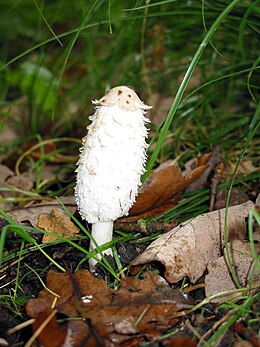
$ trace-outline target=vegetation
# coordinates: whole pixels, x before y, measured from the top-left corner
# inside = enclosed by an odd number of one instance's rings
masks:
[[[258,170],[260,145],[259,135],[260,104],[259,100],[260,42],[259,0],[190,0],[186,1],[166,0],[154,1],[146,0],[106,0],[56,1],[0,0],[1,23],[0,80],[0,161],[17,174],[26,172],[33,176],[35,184],[32,190],[22,190],[18,196],[15,189],[0,188],[0,203],[4,203],[22,206],[37,202],[48,201],[56,197],[73,195],[75,182],[74,172],[82,137],[85,136],[88,117],[94,112],[90,100],[101,97],[108,88],[118,85],[133,86],[144,101],[153,105],[150,144],[147,168],[143,181],[147,178],[152,169],[168,159],[177,158],[182,169],[188,160],[221,146],[221,158],[227,169],[218,190],[228,189],[227,207],[233,186],[256,195],[260,175]],[[65,241],[85,254],[77,265],[77,269],[91,255],[73,239],[62,239],[51,244],[43,245],[29,233],[30,227],[22,227],[14,222],[4,210],[1,215],[8,221],[2,230],[0,241],[0,263],[8,265],[11,259],[20,260],[23,255],[39,250],[47,256],[61,271],[65,271],[64,267],[48,256],[44,249]],[[185,220],[208,210],[210,195],[209,186],[192,193],[185,193],[180,204],[152,219],[167,222],[174,219]],[[234,309],[234,314],[220,330],[211,336],[208,342],[214,346],[220,334],[249,310],[257,299],[257,295],[244,296],[239,301],[225,303],[225,308]],[[3,295],[2,300],[16,315],[20,315],[28,298],[17,294],[19,285],[23,279],[16,277],[11,295]],[[129,234],[118,230],[116,239],[105,247],[113,246],[115,255],[118,241],[150,242],[156,235],[140,239],[140,233]],[[104,266],[114,277],[116,288],[123,270],[119,257],[115,256],[117,268],[117,273],[104,257]],[[6,236],[9,229],[18,235],[14,251],[5,252]],[[259,224],[259,215],[255,212],[250,216],[249,231],[255,221]],[[72,215],[74,221],[89,238],[89,231]],[[53,176],[47,179],[45,173],[49,166],[53,166]],[[257,256],[251,236],[252,252],[257,261]],[[251,313],[250,319],[255,322],[256,318]],[[31,227],[34,232],[43,231]]]

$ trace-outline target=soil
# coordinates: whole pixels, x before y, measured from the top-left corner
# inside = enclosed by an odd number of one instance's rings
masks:
[[[57,270],[42,253],[36,251],[23,256],[20,262],[18,272],[18,262],[16,261],[4,266],[1,272],[1,296],[2,298],[0,306],[1,311],[0,320],[0,337],[6,341],[8,345],[13,347],[24,346],[32,335],[32,329],[31,325],[9,336],[6,331],[30,319],[25,312],[25,305],[29,298],[36,298],[42,289],[42,285],[38,278],[45,282],[46,273],[51,269]],[[199,310],[184,317],[174,319],[171,325],[160,333],[166,334],[178,329],[177,337],[182,341],[180,345],[176,344],[177,339],[173,345],[186,346],[187,339],[193,343],[194,335],[194,331],[197,331],[198,336],[202,336],[219,320],[229,311],[223,308],[217,309],[214,305],[208,304]],[[55,259],[55,261],[64,267],[64,263],[72,273],[84,256],[74,248],[59,244],[59,245],[45,249],[48,254]],[[250,340],[251,337],[257,334],[257,325],[249,328],[243,320],[240,324],[239,329],[232,326],[224,335],[218,347],[227,347],[232,346],[234,342],[243,339]],[[118,249],[123,265],[127,265],[139,253],[143,251],[144,246],[138,248],[133,245],[125,244],[121,242]],[[204,290],[200,288],[191,292],[190,296],[196,304],[205,298]],[[171,346],[171,339],[166,339],[160,342],[149,342],[145,345],[152,347]],[[103,268],[99,268],[96,275],[100,277],[106,277],[109,281],[109,274],[104,272]],[[17,272],[18,276],[19,285],[16,292],[16,298],[14,295],[14,284],[16,280]],[[131,346],[141,346],[140,337],[136,339],[137,344],[132,340]],[[163,273],[163,268],[158,266],[158,264],[151,265],[158,271]],[[80,245],[87,248],[89,243],[85,240],[81,240]],[[88,268],[87,261],[82,264],[81,268]],[[32,272],[28,266],[32,267],[37,273]],[[4,346],[0,341],[0,346]],[[121,346],[128,346],[124,344]]]

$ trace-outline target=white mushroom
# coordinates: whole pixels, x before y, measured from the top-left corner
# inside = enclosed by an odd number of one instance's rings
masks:
[[[92,225],[92,235],[99,246],[112,240],[113,226],[113,221],[122,216],[127,215],[129,210],[135,201],[141,183],[140,179],[145,170],[146,152],[147,145],[145,140],[148,133],[145,123],[150,121],[144,115],[151,106],[145,105],[131,88],[124,86],[119,86],[110,90],[99,100],[92,101],[95,111],[94,115],[88,118],[93,122],[87,127],[88,133],[83,140],[83,145],[78,163],[75,194],[80,216]],[[89,262],[92,272],[97,261],[91,258]],[[90,251],[96,248],[94,242],[90,241]],[[106,249],[105,254],[112,254],[111,249]]]

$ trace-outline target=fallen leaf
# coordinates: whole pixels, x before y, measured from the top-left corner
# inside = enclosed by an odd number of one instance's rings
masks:
[[[63,211],[63,209],[60,204],[59,200],[51,200],[53,201],[44,202],[26,207],[9,210],[7,211],[8,215],[18,223],[30,223],[33,227],[37,227],[38,223],[39,216],[44,213],[49,214],[54,208]],[[77,208],[76,209],[75,196],[70,196],[68,197],[60,197],[60,199],[69,211],[74,214]]]
[[[175,283],[182,279],[183,277],[188,276],[193,283],[202,276],[210,260],[214,259],[220,256],[221,249],[223,245],[223,238],[225,214],[225,209],[223,209],[204,214],[174,228],[170,231],[160,237],[149,245],[147,249],[132,262],[133,266],[147,263],[153,261],[160,261],[165,267],[165,276],[168,282]],[[237,239],[244,239],[246,232],[246,227],[245,220],[250,209],[254,207],[253,202],[249,201],[241,205],[228,208],[227,223],[228,236],[230,240]]]
[[[184,337],[171,337],[168,342],[167,345],[167,347],[196,347],[196,343],[195,342],[192,338]]]
[[[0,163],[0,186],[3,186],[5,183],[8,177],[10,177],[14,175],[14,172],[7,167],[8,166],[2,165]]]
[[[185,172],[186,176],[190,175],[194,169],[194,167],[196,167],[205,166],[207,163],[207,168],[191,182],[187,185],[187,187],[186,191],[190,192],[195,190],[202,189],[207,184],[209,177],[210,174],[214,168],[220,161],[220,146],[216,146],[216,147],[212,153],[206,153],[201,156],[198,158],[191,159],[190,161],[185,164]]]
[[[230,195],[229,206],[232,206],[244,203],[244,202],[248,201],[248,196],[245,192],[241,191],[234,187],[235,188],[232,188]],[[218,193],[217,193],[214,207],[216,210],[219,209],[224,208],[226,205],[227,198],[229,193],[228,190],[222,190]]]
[[[237,170],[237,175],[240,176],[246,176],[251,174],[254,172],[259,172],[259,166],[255,166],[252,160],[245,157],[244,157],[240,163],[240,164]],[[225,169],[224,174],[229,177],[232,176],[237,164],[237,156],[231,161],[230,159]]]
[[[51,318],[48,323],[44,331],[41,332],[39,336],[39,340],[41,341],[42,346],[47,347],[60,346],[64,346],[64,343],[68,334],[68,328],[66,324],[58,324],[57,322],[57,318],[55,314],[56,313],[54,310],[50,309],[40,313],[33,325],[34,332],[41,328],[42,324],[45,324],[48,319]]]
[[[37,226],[44,229],[45,231],[67,238],[73,237],[80,232],[80,229],[70,220],[70,216],[64,211],[59,209],[52,209],[50,214],[41,214],[39,217]],[[52,235],[44,234],[42,241],[44,243],[52,242],[58,239],[58,238]]]
[[[148,331],[153,328],[155,323],[165,327],[177,311],[191,307],[192,302],[183,296],[180,291],[171,288],[165,280],[158,275],[151,272],[147,272],[144,279],[139,279],[132,277],[122,279],[120,290],[114,291],[108,287],[105,282],[101,279],[94,278],[92,274],[86,270],[80,270],[76,273],[70,275],[56,272],[51,270],[47,273],[46,284],[47,288],[59,295],[55,306],[58,312],[70,317],[81,317],[91,322],[91,327],[101,339],[106,339],[107,343],[103,346],[113,346],[111,339],[118,335],[122,338],[123,334],[127,339],[129,334],[134,334],[143,330]],[[40,293],[38,298],[29,300],[26,307],[27,314],[37,320],[40,314],[51,309],[54,299],[53,295],[44,288]],[[86,322],[81,322],[85,327],[84,333],[78,334],[76,320],[73,325],[68,323],[71,330],[71,346],[80,346],[84,340],[84,346],[89,346],[86,331],[90,328]]]
[[[251,285],[260,284],[260,275],[251,253],[251,248],[249,243],[241,240],[234,240],[228,244],[228,252],[230,253],[230,257],[233,269],[241,287],[246,287]],[[205,288],[207,297],[214,295],[221,292],[236,289],[234,281],[228,267],[227,252],[224,248],[224,256],[218,258],[210,261],[207,266],[208,272],[205,278]],[[220,296],[212,300],[213,303],[217,303],[221,301],[226,300],[229,295]],[[256,244],[258,250],[258,254],[260,251],[260,246]]]
[[[34,184],[30,176],[26,172],[20,175],[17,175],[7,167],[4,165],[0,165],[0,187],[3,188],[0,194],[0,198],[1,197],[7,201],[0,202],[0,207],[5,211],[10,209],[14,207],[14,203],[12,202],[12,198],[23,197],[27,191],[28,192],[32,191]],[[19,205],[23,204],[20,201]]]
[[[187,188],[187,191],[191,191],[188,188],[192,186],[192,182],[193,183],[198,182],[196,181],[199,180],[203,173],[207,172],[207,177],[209,174],[209,173],[211,170],[207,164],[200,166],[191,171],[185,178],[183,184],[182,189]],[[198,186],[197,183],[196,184],[196,190]],[[198,184],[201,185],[201,183]],[[190,188],[193,189],[195,188]]]
[[[179,187],[182,186],[183,180],[182,173],[177,165],[173,165],[168,161],[153,171],[151,175],[141,187],[140,189],[135,203],[128,213],[131,215],[136,215],[155,208],[158,203],[162,203],[171,197],[175,193],[179,192]]]
[[[9,191],[5,194],[7,198],[14,197],[24,196],[24,192],[29,192],[33,190],[34,184],[31,178],[27,173],[24,173],[19,175],[14,175],[10,177],[6,180],[6,187],[12,189],[13,189],[13,191]]]
[[[158,208],[167,203],[172,199],[170,206],[166,206],[169,208],[173,206],[177,203],[178,199],[176,195],[186,188],[201,175],[208,167],[207,163],[192,170],[185,178],[178,165],[174,164],[175,162],[170,160],[163,163],[157,168],[153,170],[151,174],[140,189],[135,203],[129,212],[129,216],[137,216],[144,218],[148,216],[154,215],[153,210]],[[151,212],[147,215],[143,216],[142,214],[148,211]],[[171,198],[175,196],[175,200]]]

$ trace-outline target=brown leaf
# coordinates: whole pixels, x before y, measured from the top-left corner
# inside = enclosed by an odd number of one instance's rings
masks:
[[[138,265],[153,261],[160,261],[165,267],[165,277],[171,283],[177,282],[187,275],[193,283],[202,276],[210,260],[214,259],[220,256],[223,240],[225,213],[225,209],[220,210],[200,215],[192,220],[176,227],[156,240],[140,255],[133,261],[132,265]],[[228,210],[228,217],[227,222],[228,236],[230,240],[237,239],[244,239],[246,231],[245,217],[247,217],[249,210],[253,208],[255,204],[249,201],[241,205],[230,207]]]
[[[10,202],[11,198],[15,198],[24,196],[26,192],[32,191],[34,184],[31,178],[26,172],[20,175],[15,175],[13,171],[11,171],[8,167],[4,165],[0,165],[0,187],[8,189],[0,193],[0,198],[3,197],[8,201],[1,203],[0,201],[0,208],[6,211],[9,209],[13,208],[14,204]]]
[[[183,182],[183,179],[181,171],[177,165],[172,165],[167,162],[160,166],[155,170],[153,172],[150,177],[140,189],[140,190],[135,203],[128,213],[131,215],[136,215],[155,208],[159,204],[161,204],[171,197],[174,194],[180,191],[179,189]]]
[[[186,170],[185,171],[186,177],[193,172],[191,172],[195,167],[200,168],[198,167],[203,166],[207,165],[207,167],[204,171],[204,172],[199,175],[192,181],[187,185],[187,190],[185,191],[192,191],[200,189],[204,187],[208,182],[209,176],[212,171],[216,165],[220,162],[220,146],[216,146],[216,147],[212,153],[207,153],[202,155],[201,157],[192,159],[188,162],[185,165]]]
[[[186,188],[193,182],[197,179],[207,170],[209,166],[206,164],[201,166],[200,166],[191,171],[185,178],[183,184],[182,189]]]
[[[34,185],[33,181],[32,180],[28,175],[27,173],[23,173],[25,174],[15,175],[14,175],[7,179],[6,182],[7,187],[11,188],[15,191],[11,192],[8,192],[8,197],[16,197],[21,196],[23,195],[23,191],[27,191],[28,192],[32,190]]]
[[[138,219],[153,216],[163,212],[177,204],[178,200],[177,194],[188,187],[200,177],[206,171],[210,171],[209,166],[205,163],[211,158],[211,154],[204,155],[203,159],[198,162],[203,163],[200,167],[196,167],[191,171],[189,171],[185,178],[179,167],[170,160],[163,163],[151,173],[149,177],[141,187],[138,194],[136,201],[129,212],[129,216],[138,216]]]
[[[249,243],[241,240],[234,240],[228,244],[228,251],[230,254],[231,261],[233,269],[241,286],[244,287],[254,284],[260,284],[260,277],[259,273],[254,265],[254,260],[251,253],[251,248]],[[228,267],[227,253],[225,248],[224,256],[220,257],[209,262],[207,267],[208,273],[205,278],[205,284],[206,296],[208,297],[224,291],[236,289],[235,285]],[[217,303],[221,301],[226,300],[231,295],[225,294],[227,295],[220,296],[212,300],[212,302]],[[256,244],[256,248],[258,249],[258,254],[260,251],[260,246]]]
[[[207,152],[209,153],[206,153],[202,155],[196,159],[196,167],[202,166],[203,165],[208,164],[209,161],[212,157],[212,152]],[[214,154],[215,156],[215,153]]]
[[[18,223],[28,222],[29,221],[30,222],[32,226],[37,227],[38,223],[39,216],[44,213],[49,214],[50,214],[51,210],[55,209],[59,209],[63,211],[59,201],[55,200],[51,200],[53,201],[44,202],[30,206],[16,209],[8,211],[8,215]],[[67,197],[61,197],[60,199],[69,211],[70,211],[73,215],[76,210],[75,198],[74,196],[71,196]]]
[[[44,330],[44,331],[39,334],[39,342],[40,340],[42,346],[47,347],[59,346],[63,346],[68,332],[68,328],[67,324],[59,325],[57,323],[57,319],[55,313],[56,312],[51,309],[41,312],[35,321],[33,325],[33,329],[35,333],[42,325],[46,323],[49,317],[52,317],[49,321]]]
[[[111,339],[115,334],[126,335],[146,330],[152,329],[155,322],[165,327],[176,312],[185,308],[191,307],[191,302],[185,298],[178,290],[172,289],[162,277],[151,272],[146,273],[143,280],[135,278],[126,278],[121,281],[121,286],[118,291],[114,291],[108,287],[102,279],[95,278],[87,270],[79,270],[78,272],[70,276],[52,271],[48,271],[46,282],[47,287],[60,296],[57,301],[56,306],[59,313],[62,313],[70,317],[82,317],[87,320],[91,320],[92,330],[94,329],[100,338]],[[53,303],[53,295],[44,288],[40,293],[38,298],[29,300],[26,309],[28,315],[37,319],[41,312],[44,312],[50,309]],[[82,341],[86,341],[86,334],[79,334],[75,332],[75,326],[76,322],[74,320],[74,327],[70,325],[72,346],[79,346]],[[80,294],[80,298],[74,291],[76,286]]]
[[[51,214],[41,214],[39,217],[38,224],[37,226],[44,229],[45,231],[50,232],[63,237],[65,238],[69,238],[75,236],[75,234],[79,233],[80,229],[71,221],[69,216],[67,215],[65,211],[58,209],[52,209],[50,213]],[[44,235],[41,243],[45,243],[54,241],[58,239],[57,237],[51,235],[45,234]]]
[[[167,347],[196,347],[196,343],[195,342],[192,338],[184,337],[171,337],[168,342],[167,345]]]
[[[10,170],[7,166],[3,165],[0,164],[0,184],[2,187],[5,183],[8,177],[10,177],[14,175],[14,172]]]
[[[122,220],[126,223],[134,221],[138,221],[138,220],[150,217],[157,216],[157,215],[162,213],[177,205],[179,200],[179,196],[177,193],[173,198],[162,203],[162,205],[159,204],[158,206],[144,212],[137,215],[130,215],[130,217],[126,217],[120,218],[118,220],[120,223]]]
[[[244,192],[243,192],[236,188],[232,188],[230,196],[229,205],[230,206],[238,205],[248,201],[248,195]],[[222,190],[216,195],[216,199],[214,207],[216,210],[219,209],[224,208],[226,205],[227,198],[229,193],[228,190]]]

